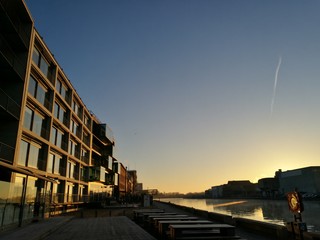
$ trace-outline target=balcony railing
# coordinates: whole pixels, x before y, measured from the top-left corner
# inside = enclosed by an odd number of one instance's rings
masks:
[[[24,79],[25,69],[23,64],[11,49],[11,48],[6,42],[3,38],[0,38],[0,54],[5,58],[7,62],[12,68],[19,76],[22,79]]]
[[[86,162],[84,163],[89,164],[89,154],[85,154],[87,155],[82,155],[81,157],[81,161]]]
[[[83,141],[89,148],[90,146],[90,138],[88,137],[83,136],[82,142]]]
[[[29,28],[26,22],[22,22],[20,17],[19,16],[19,12],[16,8],[12,8],[12,4],[9,3],[13,1],[8,0],[7,1],[3,1],[1,2],[1,6],[7,13],[7,15],[11,18],[6,18],[6,23],[10,23],[11,26],[10,27],[14,29],[21,39],[25,47],[27,47],[30,39]]]
[[[54,195],[53,193],[52,199],[53,203],[57,204],[58,203],[65,203],[82,202],[87,202],[89,201],[89,197],[88,195],[70,194],[70,195],[62,193],[55,193]]]
[[[12,147],[8,145],[1,142],[0,143],[0,159],[3,160],[7,161],[8,162],[13,163],[15,148]]]
[[[102,151],[102,150],[97,144],[93,143],[92,144],[93,149],[99,153],[103,152]]]
[[[11,98],[1,89],[0,90],[0,107],[1,107],[13,116],[18,120],[19,120],[20,112],[20,105],[18,104]]]

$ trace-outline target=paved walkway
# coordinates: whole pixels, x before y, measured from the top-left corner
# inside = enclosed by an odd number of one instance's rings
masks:
[[[0,235],[0,240],[58,240],[90,240],[88,239],[97,240],[107,240],[157,240],[127,217],[123,216],[118,217],[108,217],[86,218],[59,217],[55,217],[35,223],[30,224],[21,228]]]
[[[54,217],[43,220],[25,225],[19,228],[15,228],[11,230],[3,231],[5,232],[0,232],[0,239],[3,240],[24,240],[28,239],[33,240],[38,240],[43,239],[47,236],[61,227],[71,221],[73,217],[70,217],[67,216],[63,217]]]

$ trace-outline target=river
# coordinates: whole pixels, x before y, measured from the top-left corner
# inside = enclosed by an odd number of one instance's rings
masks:
[[[293,221],[293,214],[289,210],[288,205],[286,200],[263,200],[241,199],[195,199],[173,198],[161,198],[160,201],[173,203],[179,205],[190,207],[197,209],[205,210],[209,212],[214,212],[233,216],[234,217],[240,217],[282,225],[286,222]],[[304,212],[302,212],[302,221],[307,223],[308,231],[315,232],[320,232],[320,201],[304,201]]]

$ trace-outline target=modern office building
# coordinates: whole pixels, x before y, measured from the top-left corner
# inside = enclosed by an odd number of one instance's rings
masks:
[[[279,182],[279,193],[284,196],[286,193],[294,191],[296,189],[307,197],[308,195],[320,196],[320,166],[312,166],[308,167],[291,170],[285,171],[279,170],[275,173],[275,177]]]
[[[0,219],[1,227],[12,224],[22,224],[24,220],[28,220],[37,216],[44,217],[57,212],[66,211],[86,202],[105,201],[107,197],[120,198],[116,195],[127,191],[121,186],[126,184],[124,178],[120,179],[121,185],[119,189],[119,173],[115,166],[121,166],[122,175],[126,176],[126,168],[113,157],[113,150],[115,142],[112,132],[108,125],[100,121],[85,105],[62,69],[36,30],[31,16],[23,0],[0,0],[0,128]]]

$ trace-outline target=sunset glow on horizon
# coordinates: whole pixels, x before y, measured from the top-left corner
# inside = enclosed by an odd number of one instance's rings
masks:
[[[139,0],[107,1],[95,0],[91,2],[80,0],[75,2],[58,0],[54,1],[25,0],[34,20],[36,28],[61,66],[87,107],[112,129],[116,138],[114,156],[130,170],[137,170],[138,181],[143,183],[144,189],[157,189],[161,192],[201,192],[214,186],[224,184],[231,180],[249,180],[256,183],[260,178],[271,177],[280,169],[284,171],[311,166],[319,166],[320,112],[320,30],[318,25],[320,21],[320,2],[313,0],[306,2],[295,0],[275,1],[257,1],[247,0],[239,1],[197,0],[157,1]]]

